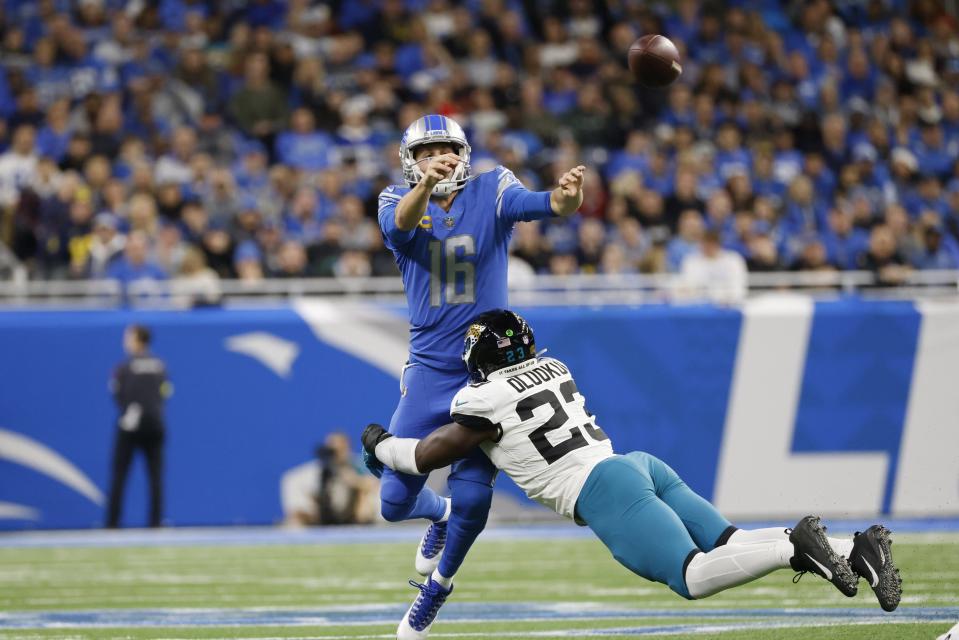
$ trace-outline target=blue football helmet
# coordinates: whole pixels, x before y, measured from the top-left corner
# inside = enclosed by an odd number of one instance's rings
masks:
[[[449,178],[436,184],[432,192],[435,196],[447,196],[463,188],[470,178],[470,148],[462,127],[452,119],[441,115],[426,115],[413,122],[403,134],[400,144],[399,153],[405,180],[412,189],[424,176],[424,172],[417,164],[414,157],[414,149],[420,145],[439,142],[449,143],[460,157],[461,161],[455,168]]]

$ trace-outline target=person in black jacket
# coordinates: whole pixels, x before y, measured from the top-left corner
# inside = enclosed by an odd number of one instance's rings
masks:
[[[110,387],[119,410],[112,468],[112,477],[106,527],[118,528],[126,479],[135,449],[141,449],[146,459],[149,477],[151,502],[148,524],[152,527],[160,526],[162,515],[162,483],[163,449],[165,434],[164,403],[172,393],[172,384],[168,381],[165,363],[148,352],[152,334],[146,326],[130,325],[124,333],[124,349],[129,357],[117,367],[110,382]]]

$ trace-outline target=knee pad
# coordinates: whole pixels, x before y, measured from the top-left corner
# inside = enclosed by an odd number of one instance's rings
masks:
[[[381,498],[381,514],[383,518],[389,522],[397,522],[407,520],[409,517],[415,504],[415,497],[404,502],[394,503]]]
[[[418,489],[413,491],[397,478],[389,478],[384,474],[380,487],[381,507],[381,514],[384,519],[390,522],[396,522],[408,519],[416,504]]]

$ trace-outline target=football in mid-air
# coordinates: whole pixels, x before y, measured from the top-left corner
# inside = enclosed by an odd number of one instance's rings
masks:
[[[676,80],[682,73],[682,69],[679,53],[675,45],[667,37],[660,35],[645,35],[634,42],[631,46],[628,53],[628,65],[636,80],[645,86],[656,88],[666,87]]]

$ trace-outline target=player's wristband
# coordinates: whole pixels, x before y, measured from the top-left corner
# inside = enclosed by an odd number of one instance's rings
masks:
[[[391,437],[378,443],[375,448],[376,457],[387,466],[396,471],[413,475],[424,475],[418,469],[415,458],[415,449],[420,439]]]

